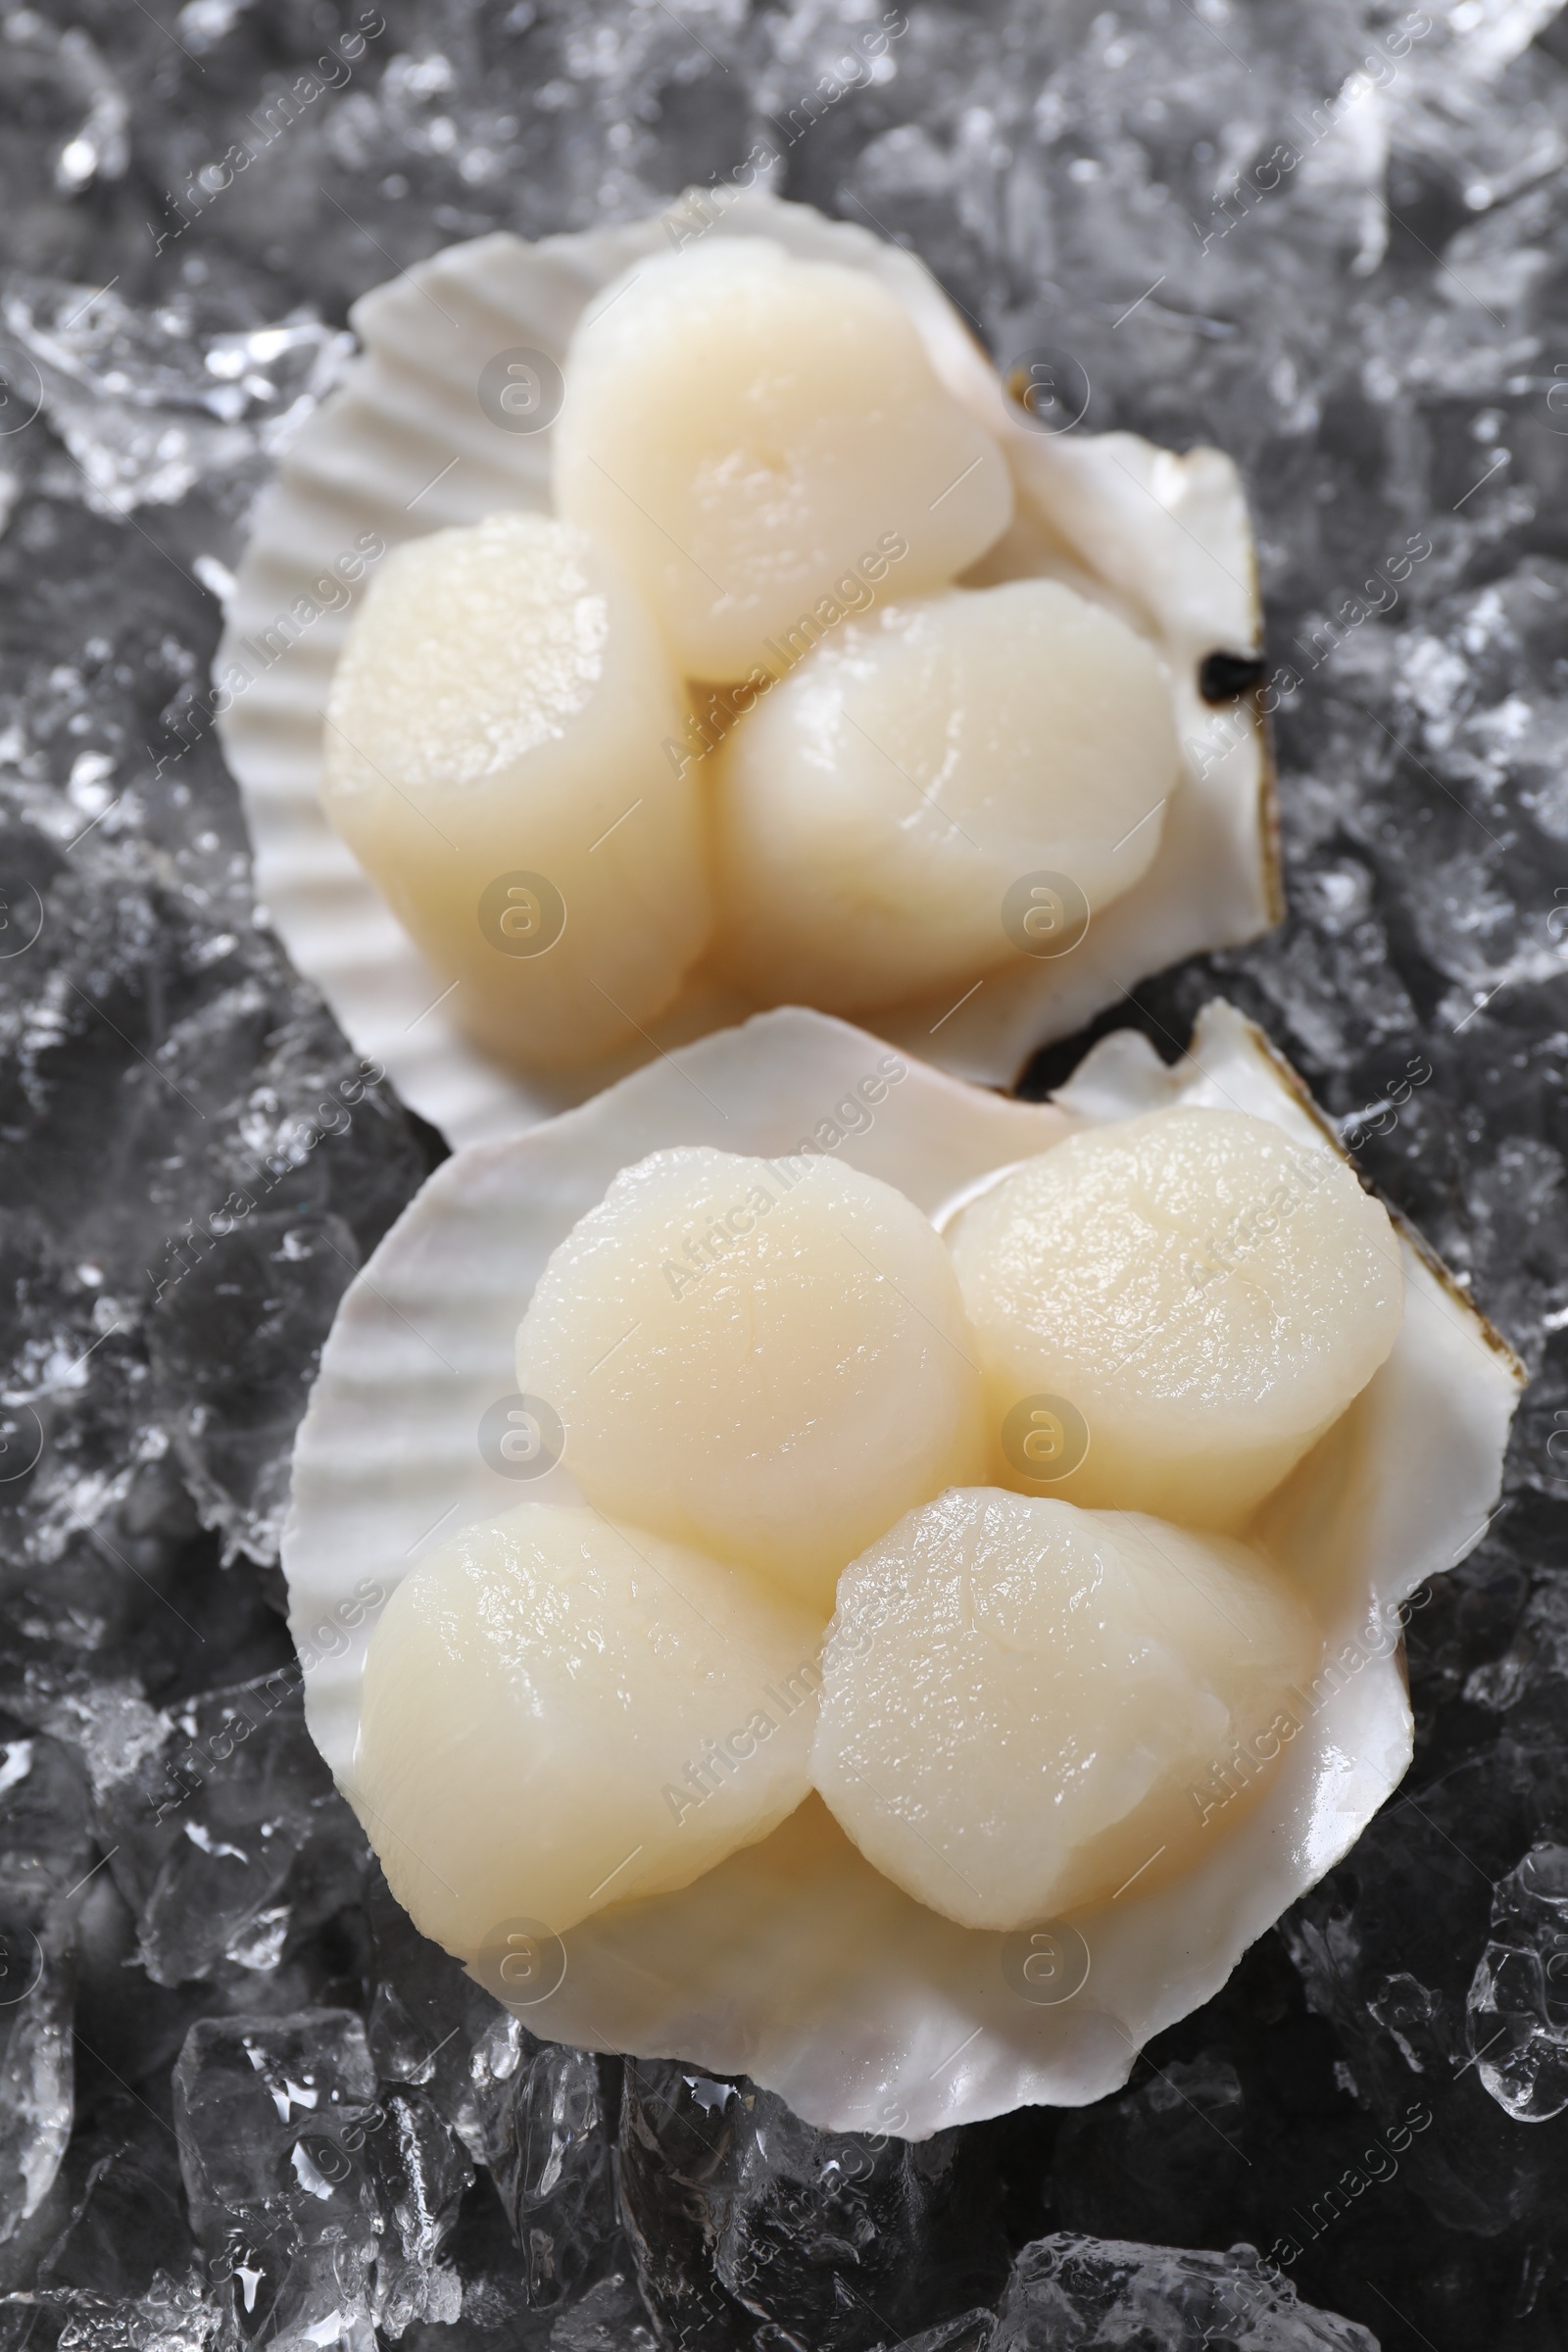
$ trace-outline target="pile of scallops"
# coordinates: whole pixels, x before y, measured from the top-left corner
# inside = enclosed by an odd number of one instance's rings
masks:
[[[941,382],[904,305],[870,274],[748,235],[644,260],[602,294],[572,336],[551,438],[553,514],[507,512],[404,544],[381,562],[352,626],[327,704],[322,797],[327,815],[451,993],[449,1011],[491,1055],[518,1071],[587,1064],[635,1041],[702,972],[751,1004],[802,1003],[861,1016],[949,988],[957,1002],[990,972],[1066,948],[1150,867],[1182,768],[1169,680],[1156,648],[1115,613],[1055,579],[1004,577],[1014,491],[999,441]]]
[[[1179,1105],[1090,1127],[991,1177],[938,1227],[899,1190],[823,1152],[762,1159],[702,1147],[667,1148],[622,1171],[551,1254],[516,1331],[516,1390],[583,1499],[530,1502],[450,1539],[400,1583],[369,1638],[351,1789],[398,1894],[422,1930],[469,1960],[504,1922],[524,1918],[560,1936],[605,1907],[681,1888],[772,1831],[815,1789],[869,1864],[921,1904],[970,1928],[1012,1931],[1153,1887],[1188,1871],[1257,1800],[1266,1768],[1220,1809],[1202,1794],[1237,1744],[1267,1755],[1261,1736],[1318,1670],[1324,1642],[1308,1604],[1248,1531],[1391,1352],[1404,1313],[1400,1247],[1387,1215],[1338,1154],[1239,1109]]]

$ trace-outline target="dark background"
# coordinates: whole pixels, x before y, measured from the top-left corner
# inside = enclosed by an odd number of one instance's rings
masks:
[[[380,11],[274,0],[57,0],[0,17],[0,1267],[5,1329],[0,1468],[0,1755],[14,1766],[0,1844],[0,2345],[370,2344],[370,2325],[423,2352],[649,2345],[636,2285],[668,2344],[762,2351],[987,2340],[938,2324],[1000,2293],[1010,2249],[1061,2230],[1192,2249],[1298,2244],[1290,2272],[1306,2302],[1356,2319],[1393,2352],[1568,2341],[1568,1246],[1562,1093],[1568,1039],[1568,34],[1549,0],[1399,10],[1286,0],[907,8],[384,0]],[[923,255],[1004,362],[1050,345],[1088,382],[1087,428],[1221,444],[1243,465],[1254,508],[1274,666],[1295,673],[1276,721],[1291,918],[1269,941],[1150,981],[1129,1010],[1170,1056],[1216,989],[1261,1020],[1531,1368],[1500,1516],[1411,1623],[1416,1765],[1353,1854],[1097,2108],[1012,2117],[907,2151],[809,2133],[768,2099],[660,2066],[620,2070],[533,2046],[399,1922],[304,1736],[290,1680],[237,1694],[289,1660],[274,1553],[288,1445],[337,1296],[444,1146],[374,1085],[255,913],[237,800],[209,730],[178,718],[202,689],[250,503],[275,453],[343,366],[346,305],[416,257],[501,225],[531,236],[646,211],[689,180],[721,183],[760,140],[779,149],[778,191],[880,228]],[[999,2344],[1364,2343],[1339,2324],[1277,2311],[1242,2268],[1054,2246],[1018,2276]],[[213,1250],[192,1231],[263,1168],[267,1207]],[[1374,573],[1414,543],[1430,545],[1389,606]],[[896,20],[874,74],[838,68]],[[1081,1039],[1042,1057],[1041,1089],[1072,1066]],[[236,2014],[271,2019],[248,2058]]]

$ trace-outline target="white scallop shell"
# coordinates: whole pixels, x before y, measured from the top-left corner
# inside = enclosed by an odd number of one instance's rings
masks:
[[[252,835],[256,892],[298,969],[318,986],[357,1050],[385,1065],[402,1097],[457,1145],[514,1132],[593,1092],[649,1054],[744,1017],[748,1004],[701,973],[644,1047],[563,1079],[519,1078],[487,1059],[449,1018],[441,985],[322,814],[318,792],[324,704],[352,607],[318,612],[311,585],[367,531],[388,546],[505,508],[545,509],[549,492],[549,435],[502,431],[479,409],[475,384],[486,362],[505,350],[533,346],[560,358],[586,304],[639,258],[668,248],[670,216],[527,244],[504,232],[447,250],[362,298],[351,315],[366,348],[341,388],[300,432],[259,507],[213,673],[220,684],[252,672],[218,722]],[[957,1073],[1008,1085],[1037,1045],[1068,1035],[1143,977],[1189,955],[1249,941],[1281,917],[1270,774],[1263,723],[1250,701],[1211,710],[1197,694],[1197,663],[1217,648],[1247,654],[1258,643],[1260,611],[1246,502],[1232,462],[1212,449],[1175,456],[1127,433],[1047,435],[1021,422],[956,310],[916,259],[860,228],[757,193],[734,200],[711,234],[771,236],[796,254],[866,269],[906,302],[945,381],[1006,444],[1023,513],[1050,517],[1054,549],[1017,561],[1016,570],[1051,571],[1121,613],[1157,645],[1170,669],[1186,769],[1152,864],[1066,957],[991,974],[964,1000],[910,1004],[883,1021],[890,1035]]]
[[[1180,1885],[1124,1896],[1077,1918],[1091,1972],[1073,1997],[1046,2007],[1019,1991],[1017,1940],[964,1929],[924,1909],[870,1869],[814,1799],[780,1830],[678,1894],[623,1903],[569,1931],[561,1988],[517,2013],[545,2037],[752,2075],[817,2126],[918,2136],[1028,2103],[1084,2104],[1122,2083],[1142,2043],[1216,1992],[1246,1947],[1346,1852],[1408,1768],[1413,1736],[1397,1642],[1399,1602],[1469,1550],[1494,1511],[1521,1367],[1437,1262],[1405,1236],[1406,1315],[1393,1354],[1270,1507],[1269,1539],[1314,1601],[1335,1664],[1301,1699],[1301,1723],[1262,1799]],[[835,1107],[889,1055],[886,1043],[819,1013],[788,1007],[688,1047],[514,1140],[468,1147],[435,1172],[344,1297],[297,1443],[283,1552],[312,1732],[341,1785],[350,1783],[368,1625],[361,1583],[388,1592],[431,1544],[525,1498],[576,1499],[564,1467],[524,1489],[488,1468],[475,1444],[480,1415],[514,1388],[514,1332],[548,1253],[623,1166],[665,1145],[705,1144],[771,1157],[814,1134],[856,1166],[895,1183],[937,1220],[996,1172],[1074,1130],[1171,1102],[1238,1105],[1311,1145],[1337,1149],[1291,1071],[1234,1007],[1216,1001],[1200,1017],[1189,1057],[1167,1069],[1142,1035],[1122,1030],[1101,1041],[1052,1105],[1011,1102],[912,1060],[865,1124],[831,1146]]]

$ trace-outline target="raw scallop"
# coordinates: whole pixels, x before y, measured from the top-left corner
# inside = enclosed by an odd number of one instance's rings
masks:
[[[906,306],[865,271],[831,262],[794,260],[769,238],[725,239],[639,263],[579,323],[567,355],[564,406],[553,429],[556,509],[613,546],[655,612],[686,675],[723,682],[780,662],[776,640],[814,616],[841,577],[886,576],[891,554],[900,595],[947,583],[997,540],[1012,516],[1012,488],[998,441],[940,382]]]
[[[1013,1171],[965,1209],[951,1239],[964,1298],[984,1355],[995,1474],[1002,1485],[1219,1528],[1238,1528],[1359,1393],[1395,1345],[1404,1305],[1399,1247],[1386,1212],[1334,1154],[1290,1141],[1270,1121],[1234,1109],[1180,1106],[1073,1136]]]
[[[818,1789],[867,1860],[919,1901],[969,1928],[1011,1930],[1172,1879],[1240,1817],[1304,1715],[1306,1703],[1291,1687],[1312,1676],[1322,1642],[1304,1608],[1261,1555],[1224,1538],[1202,1538],[1141,1514],[1085,1512],[1068,1503],[983,1488],[951,1493],[906,1518],[845,1572],[827,1645],[811,1770]]]
[[[389,554],[355,623],[336,674],[326,714],[323,800],[331,819],[452,991],[449,1007],[475,1039],[516,1068],[554,1068],[597,1056],[629,1040],[673,998],[706,944],[711,911],[694,783],[680,780],[661,746],[682,723],[682,694],[646,611],[612,560],[580,530],[540,516],[501,513],[472,527],[439,531]]]
[[[512,1922],[558,1935],[608,1903],[686,1886],[732,1851],[765,1836],[805,1798],[821,1625],[792,1601],[717,1562],[580,1507],[528,1503],[500,1520],[467,1527],[404,1579],[374,1631],[366,1663],[363,1712],[350,1792],[398,1896],[423,1933],[468,1959]]]
[[[840,629],[756,706],[727,739],[717,764],[719,956],[734,978],[762,1002],[804,1001],[841,1011],[874,1009],[1004,963],[1072,953],[1092,917],[1139,879],[1153,859],[1181,760],[1169,691],[1152,648],[1115,615],[1055,581],[1035,578],[899,604]]]
[[[779,1580],[827,1617],[839,1570],[906,1509],[984,1471],[978,1358],[947,1251],[926,1217],[889,1184],[819,1155],[766,1160],[691,1147],[659,1152],[622,1172],[551,1255],[517,1334],[517,1389],[550,1404],[565,1426],[565,1466],[600,1507]]]
[[[809,1798],[776,1831],[673,1894],[611,1905],[571,1932],[568,1973],[551,1996],[521,2012],[531,2033],[577,2046],[677,2058],[710,2076],[749,2075],[821,2130],[923,2135],[1032,2102],[1080,2107],[1124,2084],[1140,2047],[1219,1992],[1243,1953],[1347,1851],[1410,1765],[1412,1719],[1397,1653],[1406,1596],[1471,1549],[1494,1512],[1522,1368],[1438,1263],[1400,1233],[1406,1311],[1390,1357],[1268,1508],[1269,1543],[1326,1634],[1305,1721],[1272,1765],[1258,1803],[1228,1810],[1181,1877],[1162,1884],[1152,1868],[1115,1899],[1077,1916],[1093,1961],[1086,1985],[1039,1986],[1034,1944],[959,1926],[894,1886]],[[683,1049],[535,1131],[462,1151],[436,1170],[341,1302],[296,1446],[283,1552],[311,1731],[341,1784],[349,1786],[362,1709],[367,1602],[406,1575],[433,1522],[494,1518],[517,1494],[475,1445],[475,1426],[514,1384],[517,1303],[618,1170],[667,1147],[701,1144],[762,1155],[788,1152],[887,1056],[883,1043],[827,1016],[791,1006]],[[1200,1015],[1190,1055],[1169,1068],[1139,1031],[1102,1038],[1053,1103],[1023,1103],[909,1060],[868,1118],[842,1116],[837,1156],[895,1184],[940,1225],[976,1190],[1083,1126],[1125,1120],[1170,1102],[1239,1104],[1307,1151],[1319,1137],[1302,1086],[1240,1012],[1217,1002]]]
[[[507,507],[548,510],[559,416],[541,431],[499,431],[474,397],[483,372],[521,347],[563,362],[578,325],[693,229],[689,198],[659,214],[531,244],[503,231],[435,254],[359,299],[351,319],[364,351],[286,451],[276,489],[259,504],[214,673],[235,697],[217,721],[251,834],[256,889],[296,967],[318,987],[355,1049],[386,1066],[401,1098],[458,1146],[517,1133],[602,1084],[599,1066],[555,1081],[521,1073],[469,1042],[414,941],[325,818],[318,794],[324,702],[353,612],[326,611],[283,660],[257,672],[253,648],[358,529],[390,545]],[[959,312],[915,256],[866,229],[753,189],[730,191],[705,245],[768,241],[802,263],[830,263],[884,290],[903,308],[942,384],[1005,452],[1020,522],[960,576],[971,583],[1043,573],[1059,578],[1146,634],[1168,672],[1185,766],[1151,869],[1099,917],[1081,948],[1062,961],[1020,957],[989,974],[955,1010],[959,988],[879,1013],[874,1026],[900,1048],[986,1085],[1009,1088],[1036,1049],[1079,1030],[1152,971],[1254,938],[1283,915],[1264,719],[1250,701],[1205,705],[1199,683],[1211,651],[1254,651],[1262,622],[1247,503],[1235,465],[1212,447],[1174,454],[1124,431],[1043,433],[1010,403]],[[626,1065],[744,1016],[750,1006],[710,985],[701,963],[672,1006],[624,1049]],[[875,540],[856,551],[855,575],[884,597],[904,596],[905,560],[860,565]],[[454,322],[432,337],[433,303]]]

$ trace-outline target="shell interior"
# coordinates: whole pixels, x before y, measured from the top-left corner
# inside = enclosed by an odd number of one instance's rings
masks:
[[[586,1097],[649,1055],[744,1017],[751,1006],[700,971],[647,1039],[618,1058],[559,1078],[519,1078],[487,1059],[451,1021],[442,985],[322,814],[318,795],[325,700],[354,604],[314,591],[335,560],[373,538],[382,548],[506,508],[548,508],[550,434],[502,431],[482,412],[475,387],[487,362],[511,349],[536,348],[560,360],[584,306],[640,257],[667,247],[669,216],[528,244],[505,232],[448,249],[362,298],[351,316],[366,348],[339,391],[307,422],[260,503],[213,672],[228,702],[218,723],[252,833],[256,891],[299,971],[317,984],[357,1050],[385,1065],[403,1098],[457,1145],[512,1133]],[[1020,520],[973,577],[1052,573],[1115,611],[1157,645],[1170,669],[1186,770],[1150,871],[1099,918],[1068,956],[993,972],[963,1001],[899,1006],[882,1026],[947,1068],[991,1084],[1009,1084],[1036,1046],[1070,1034],[1141,978],[1189,955],[1250,940],[1281,915],[1265,727],[1252,699],[1210,709],[1198,693],[1198,664],[1215,650],[1248,655],[1258,641],[1260,611],[1246,502],[1231,461],[1207,448],[1177,457],[1129,434],[1044,433],[1023,421],[949,298],[911,255],[813,210],[751,192],[736,200],[710,233],[769,236],[799,255],[866,269],[906,302],[941,376],[1006,444],[1018,488]]]
[[[1041,1928],[1047,1941],[967,1931],[924,1909],[870,1869],[813,1797],[783,1827],[680,1893],[614,1906],[568,1933],[560,1985],[516,2013],[544,2037],[750,2074],[817,2127],[922,2135],[1029,2103],[1085,2104],[1122,2083],[1142,2043],[1216,1992],[1246,1947],[1350,1846],[1409,1765],[1412,1725],[1399,1654],[1399,1604],[1426,1579],[1462,1559],[1494,1510],[1521,1367],[1439,1264],[1405,1234],[1406,1316],[1393,1354],[1268,1507],[1267,1540],[1298,1579],[1328,1631],[1327,1657],[1264,1797],[1180,1883]],[[1310,1142],[1327,1134],[1296,1077],[1234,1007],[1216,1000],[1200,1016],[1189,1056],[1170,1068],[1131,1030],[1102,1039],[1051,1104],[1011,1102],[909,1058],[875,1110],[834,1111],[889,1055],[887,1044],[826,1015],[786,1007],[664,1056],[581,1105],[508,1141],[470,1146],[435,1171],[340,1305],[297,1445],[283,1554],[311,1730],[340,1783],[351,1777],[363,1659],[376,1601],[445,1535],[528,1499],[577,1499],[563,1466],[523,1488],[486,1465],[475,1437],[484,1412],[513,1390],[513,1333],[548,1253],[625,1164],[676,1143],[774,1155],[808,1138],[899,1187],[936,1220],[1003,1169],[1074,1130],[1173,1102],[1240,1106]]]

